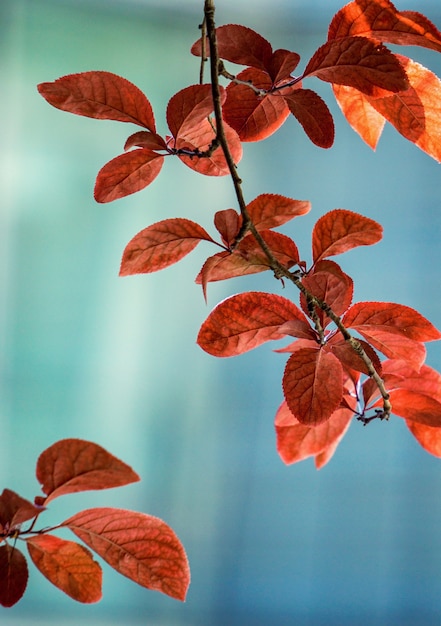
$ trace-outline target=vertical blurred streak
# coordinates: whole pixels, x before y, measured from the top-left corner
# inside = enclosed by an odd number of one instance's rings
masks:
[[[11,374],[9,367],[11,347],[10,342],[12,330],[14,291],[14,269],[12,263],[14,252],[14,224],[17,207],[16,190],[20,182],[20,169],[18,141],[22,124],[23,105],[20,95],[22,82],[24,30],[24,7],[22,1],[3,4],[0,10],[0,71],[5,97],[0,99],[0,116],[2,123],[0,150],[0,187],[1,191],[0,210],[0,288],[1,292],[0,321],[0,428],[2,435],[2,445],[0,457],[0,476],[7,482],[11,473],[10,466],[10,430],[13,420],[10,410],[9,382]]]

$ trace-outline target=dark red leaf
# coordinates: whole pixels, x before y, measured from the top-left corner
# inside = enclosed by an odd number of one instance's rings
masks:
[[[23,498],[14,492],[5,488],[0,496],[0,524],[3,528],[11,530],[18,526],[24,522],[32,519],[41,513],[43,507],[34,505],[29,501]]]
[[[284,463],[289,464],[298,462],[312,456],[316,456],[322,453],[331,446],[337,445],[348,429],[354,413],[347,409],[337,409],[327,421],[315,426],[309,426],[301,423],[293,416],[285,401],[279,408],[275,418],[275,427],[277,439],[277,450]]]
[[[281,195],[273,194],[261,194],[253,200],[247,206],[247,211],[256,228],[259,230],[275,228],[285,223],[298,216],[304,215],[310,211],[311,207],[311,202],[296,200]]]
[[[153,112],[150,102],[138,88],[126,79],[109,72],[101,71],[90,71],[62,77],[53,82],[38,84],[38,92],[53,106],[62,110],[87,117],[133,123],[144,127],[153,132],[156,130]]]
[[[137,192],[149,185],[158,175],[163,165],[164,157],[150,150],[142,148],[138,148],[117,156],[106,164],[103,167],[98,174],[95,185],[94,194],[96,201],[101,203],[110,202]]]
[[[306,322],[306,318],[296,305],[287,299],[277,295],[259,292],[248,292],[235,295],[223,301],[216,306],[201,326],[197,340],[198,345],[209,354],[220,357],[236,356],[257,347],[266,341],[280,339],[284,336],[278,329],[283,323],[292,319],[298,319]]]
[[[37,479],[41,484],[43,493],[47,495],[45,504],[57,497],[70,493],[91,490],[97,490],[123,486],[140,480],[139,476],[127,465],[101,447],[94,443],[77,439],[64,439],[47,448],[38,458],[36,470]]]
[[[90,551],[77,543],[65,540],[52,535],[43,534],[27,538],[27,545],[30,557],[37,568],[50,582],[75,600],[84,603],[91,603],[98,602],[102,596],[102,570],[99,564],[94,560]]]
[[[241,216],[233,209],[226,209],[215,213],[214,222],[216,228],[220,234],[223,242],[229,248],[234,242],[239,232],[242,221]]]
[[[176,599],[184,601],[190,581],[190,573],[187,558],[183,547],[173,530],[164,522],[158,518],[141,513],[113,508],[93,508],[81,512],[64,521],[62,525],[67,527],[117,571],[143,587],[162,592]]]
[[[225,121],[236,131],[243,142],[258,141],[265,139],[278,130],[288,116],[290,111],[282,95],[276,94],[257,95],[253,89],[243,84],[230,83],[227,88],[227,98],[223,110]],[[257,89],[268,90],[272,88],[272,81],[266,72],[251,67],[237,74],[240,80],[252,83]]]
[[[148,273],[158,271],[179,261],[188,254],[203,240],[214,242],[210,236],[203,228],[193,221],[182,218],[174,218],[158,222],[142,230],[127,244],[122,257],[120,272],[120,276],[124,276],[142,273]]]
[[[315,426],[329,419],[339,406],[343,396],[343,372],[341,362],[331,353],[319,348],[302,348],[291,355],[287,362],[283,378],[283,388],[285,399],[290,410],[300,423],[311,426]]]
[[[323,148],[330,148],[334,140],[334,125],[332,116],[326,104],[320,96],[314,91],[307,89],[296,89],[288,95],[283,96],[291,112],[302,126],[305,132],[312,142],[316,145]]]
[[[348,342],[341,338],[341,335],[336,335],[330,339],[327,344],[331,349],[333,354],[339,359],[343,366],[348,371],[354,370],[369,375],[369,370],[361,357],[355,351]],[[358,340],[361,346],[371,361],[377,373],[381,376],[382,368],[381,361],[373,348],[367,343],[362,340]]]
[[[384,127],[386,121],[385,117],[376,110],[368,97],[357,89],[348,86],[333,84],[333,89],[336,100],[348,122],[351,126],[372,149],[375,150]]]
[[[332,19],[328,33],[328,39],[357,35],[374,38],[384,42],[405,45],[416,45],[441,51],[441,34],[433,24],[423,15],[417,12],[407,11],[398,12],[389,0],[356,0],[343,7]]]
[[[300,60],[300,56],[296,53],[283,49],[274,50],[270,61],[266,68],[271,78],[274,85],[276,85],[280,82],[290,78],[291,74],[297,66]]]
[[[325,214],[317,221],[313,229],[312,238],[312,247],[314,264],[321,259],[343,253],[358,246],[374,244],[381,240],[383,230],[380,224],[371,219],[365,217],[354,212],[342,209],[336,209]]]
[[[266,69],[271,60],[272,50],[270,43],[255,31],[242,25],[228,24],[217,28],[216,31],[218,54],[220,58],[237,64]],[[193,44],[191,51],[194,56],[201,56],[202,52],[201,40],[200,39]],[[209,56],[208,39],[205,48],[205,55]]]
[[[306,67],[303,77],[310,76],[315,76],[325,81],[354,87],[367,94],[375,96],[381,93],[377,88],[392,92],[397,92],[408,88],[408,80],[405,72],[395,55],[382,45],[363,37],[345,37],[328,41],[316,51]]]
[[[124,146],[124,150],[126,151],[134,147],[144,148],[151,150],[166,150],[167,148],[166,142],[164,140],[160,135],[147,131],[139,131],[129,136]]]
[[[186,138],[190,134],[193,136],[195,130],[212,113],[214,108],[212,96],[212,89],[210,84],[192,85],[176,93],[170,100],[167,107],[166,115],[169,128],[174,138]],[[225,101],[225,91],[221,86],[220,90],[221,102]]]
[[[441,163],[441,81],[437,76],[418,63],[400,55],[399,59],[406,71],[411,86],[407,89],[398,93],[379,98],[367,98],[374,109],[391,123],[396,129],[402,135],[436,160]]]
[[[0,604],[5,607],[10,607],[17,603],[23,595],[26,589],[28,578],[28,569],[25,557],[17,548],[6,543],[0,546]]]
[[[302,283],[308,292],[327,304],[333,311],[337,315],[342,315],[348,308],[352,302],[353,290],[353,280],[346,274],[345,274],[337,264],[328,260],[324,260],[318,262],[311,272],[310,272],[302,278]],[[315,312],[318,316],[322,327],[325,328],[331,321],[324,311],[316,307]],[[303,293],[300,295],[300,301],[303,311],[309,315],[307,300]]]

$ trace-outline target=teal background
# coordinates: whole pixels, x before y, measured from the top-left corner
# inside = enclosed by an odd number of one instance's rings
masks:
[[[210,285],[208,307],[193,280],[211,249],[203,244],[179,264],[155,275],[117,278],[122,249],[132,236],[147,225],[167,217],[184,216],[199,222],[213,234],[213,212],[236,205],[229,180],[200,177],[176,160],[167,159],[160,177],[143,192],[107,205],[93,202],[94,177],[103,164],[121,152],[133,126],[77,117],[53,109],[37,94],[36,85],[72,73],[100,68],[125,76],[144,91],[154,107],[159,133],[166,134],[164,108],[174,92],[198,81],[198,61],[187,52],[199,33],[202,1],[115,3],[59,0],[3,0],[0,6],[1,143],[0,258],[0,483],[30,499],[39,492],[34,466],[39,453],[58,439],[76,437],[95,441],[135,468],[143,481],[121,489],[75,495],[55,500],[41,521],[50,526],[89,506],[119,506],[160,516],[175,529],[188,551],[193,580],[185,605],[139,587],[104,565],[104,599],[97,605],[81,606],[50,585],[30,563],[30,583],[22,602],[0,615],[3,624],[61,624],[177,626],[362,625],[439,625],[441,618],[441,462],[420,449],[399,417],[364,428],[355,422],[328,466],[318,473],[310,460],[287,468],[276,454],[273,418],[282,397],[280,381],[286,359],[266,346],[235,359],[215,359],[198,349],[194,338],[211,307],[231,293],[248,289],[271,290],[289,296],[268,274]],[[278,193],[312,202],[313,211],[283,229],[296,240],[303,258],[310,259],[310,230],[320,215],[339,206],[379,220],[385,229],[384,239],[374,247],[354,250],[338,260],[355,281],[355,300],[396,301],[416,308],[437,325],[441,326],[440,269],[440,166],[387,126],[374,154],[345,123],[327,84],[310,80],[335,113],[336,141],[330,152],[314,147],[293,119],[266,142],[245,145],[240,171],[248,201],[260,193]],[[263,0],[257,3],[219,2],[217,23],[244,22],[278,46],[301,53],[301,68],[326,37],[326,27],[340,2],[276,3]],[[437,53],[415,48],[408,53],[440,75],[441,61]],[[441,25],[441,12],[438,3],[420,2],[416,8]],[[428,345],[428,364],[441,370],[441,347]],[[412,8],[412,3],[395,3],[398,8]]]

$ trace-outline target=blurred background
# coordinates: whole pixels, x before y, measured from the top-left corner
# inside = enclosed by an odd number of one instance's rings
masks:
[[[214,305],[229,294],[249,289],[270,290],[289,296],[269,273],[208,286],[208,307],[193,280],[211,249],[205,243],[179,264],[155,275],[117,278],[123,246],[143,227],[167,217],[184,216],[199,222],[213,234],[213,212],[236,206],[229,179],[202,178],[176,160],[167,159],[160,177],[145,191],[105,206],[93,201],[94,178],[102,165],[122,151],[126,137],[137,129],[126,124],[76,117],[50,107],[37,93],[36,85],[67,74],[89,70],[106,70],[124,76],[145,91],[154,108],[159,133],[166,134],[164,107],[176,91],[198,81],[198,60],[188,53],[202,19],[202,0],[3,0],[0,4],[1,131],[0,270],[0,485],[31,499],[40,492],[34,473],[38,454],[60,438],[77,437],[98,443],[129,464],[141,475],[142,482],[121,489],[68,496],[54,501],[40,521],[50,526],[89,506],[116,506],[158,515],[173,527],[187,549],[193,579],[185,605],[137,586],[104,565],[104,600],[93,606],[81,606],[56,589],[30,565],[29,587],[21,603],[0,614],[2,624],[20,625],[235,626],[438,625],[441,621],[441,461],[423,451],[399,418],[365,427],[354,422],[330,463],[318,473],[311,460],[285,467],[276,453],[273,418],[282,397],[281,380],[286,356],[273,353],[269,344],[235,359],[216,359],[202,352],[194,342],[200,325]],[[439,165],[387,126],[374,154],[346,124],[327,84],[310,80],[335,114],[337,140],[330,152],[313,147],[293,118],[266,142],[245,145],[240,171],[248,202],[260,193],[278,193],[312,202],[312,212],[285,227],[309,263],[311,228],[319,216],[336,207],[357,211],[382,223],[385,239],[374,247],[357,249],[340,258],[343,269],[355,279],[355,300],[395,301],[416,308],[440,327],[441,190]],[[300,52],[302,68],[326,37],[327,25],[342,3],[335,0],[219,0],[217,23],[243,23],[261,33],[276,47]],[[397,2],[397,9],[417,9],[441,26],[440,1]],[[434,52],[415,48],[408,54],[441,75],[441,57]],[[428,365],[441,370],[441,345],[428,345]]]

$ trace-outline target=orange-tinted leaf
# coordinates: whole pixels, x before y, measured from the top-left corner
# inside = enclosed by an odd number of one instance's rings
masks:
[[[163,164],[164,157],[151,150],[139,148],[117,156],[106,164],[99,172],[96,181],[94,192],[94,196],[97,202],[105,203],[121,198],[139,191],[147,186],[158,176]]]
[[[270,61],[266,68],[272,80],[275,85],[281,81],[289,79],[291,74],[297,66],[300,60],[300,56],[296,53],[283,49],[279,49],[274,51]]]
[[[220,58],[237,64],[255,67],[262,69],[266,69],[271,59],[272,53],[272,48],[269,42],[252,29],[240,25],[228,24],[217,28],[216,31],[218,54]],[[193,44],[191,51],[194,56],[201,56],[202,52],[201,40],[200,39]],[[209,56],[208,39],[205,48],[205,54]]]
[[[288,360],[283,377],[283,390],[288,407],[295,417],[303,424],[315,426],[329,419],[340,404],[343,394],[343,370],[340,361],[331,353],[319,348],[304,348],[293,353]]]
[[[53,584],[75,600],[84,603],[91,603],[98,602],[102,596],[101,588],[102,584],[102,570],[99,564],[94,560],[89,550],[75,542],[64,540],[52,535],[43,534],[27,538],[26,542],[31,559],[40,572]]]
[[[129,136],[124,146],[124,150],[126,151],[134,147],[145,148],[151,150],[166,150],[167,146],[166,143],[162,137],[156,133],[154,133],[147,131],[139,131]]]
[[[346,311],[352,302],[353,290],[353,280],[346,274],[345,274],[337,264],[328,260],[323,260],[316,264],[313,270],[302,278],[302,283],[310,293],[330,306],[334,313],[340,315]],[[324,329],[331,321],[323,310],[316,308],[316,313]],[[308,307],[305,295],[301,294],[300,299],[301,306],[305,313],[309,315]]]
[[[336,100],[349,124],[373,150],[375,150],[386,122],[385,118],[372,105],[368,97],[357,89],[344,85],[333,84],[332,86]]]
[[[185,165],[201,174],[211,176],[221,176],[228,175],[230,171],[223,152],[222,147],[219,146],[209,157],[186,156],[185,154],[179,154],[179,158]],[[215,137],[214,122],[204,119],[198,126],[194,128],[192,134],[188,133],[185,138],[180,137],[176,142],[175,148],[189,150],[193,152],[198,150],[202,152],[208,149]],[[242,147],[241,142],[236,132],[224,122],[224,129],[225,135],[233,161],[237,164],[240,160],[242,156]]]
[[[344,323],[346,327],[355,329],[363,335],[365,331],[370,333],[379,330],[390,333],[402,335],[410,339],[421,342],[436,340],[441,338],[441,333],[425,318],[417,311],[404,305],[394,303],[380,302],[360,302],[352,305],[344,317]]]
[[[155,132],[155,123],[151,104],[145,95],[133,84],[127,80],[110,72],[100,71],[90,71],[62,77],[51,83],[43,83],[37,86],[39,93],[53,106],[59,109],[79,115],[95,118],[134,123]]]
[[[416,391],[432,397],[441,403],[441,374],[427,365],[423,365],[417,371],[406,362],[397,360],[389,360],[384,362],[383,367],[383,374],[387,382],[388,388],[402,388]]]
[[[67,527],[107,562],[115,570],[142,586],[153,590],[160,591],[176,599],[184,600],[190,581],[190,573],[187,558],[183,547],[173,530],[164,522],[158,518],[141,513],[113,508],[93,508],[81,512],[64,521],[62,525]]]
[[[329,28],[328,39],[343,37],[350,35],[356,35],[374,38],[384,42],[405,45],[416,45],[441,51],[441,34],[433,24],[422,14],[410,11],[398,12],[389,0],[356,0],[343,7],[333,18]]]
[[[158,222],[142,230],[127,244],[122,257],[120,272],[120,276],[124,276],[142,273],[148,273],[158,271],[179,261],[193,250],[201,240],[213,241],[209,234],[198,224],[190,220],[182,218],[174,218]]]
[[[412,420],[406,420],[407,426],[412,434],[424,449],[431,454],[438,457],[441,457],[441,428],[434,427],[425,425]]]
[[[215,226],[222,238],[223,243],[229,248],[234,242],[239,232],[242,221],[241,217],[233,208],[215,212],[214,221]]]
[[[383,230],[380,224],[371,219],[365,217],[354,212],[342,209],[336,209],[325,214],[317,221],[313,229],[312,238],[312,247],[314,263],[326,257],[332,256],[346,252],[353,248],[364,245],[371,245],[376,243],[381,240]]]
[[[301,423],[293,416],[285,401],[279,408],[275,418],[275,427],[277,439],[277,450],[284,463],[289,464],[298,462],[308,457],[318,455],[326,450],[330,446],[337,445],[347,431],[354,413],[347,409],[337,409],[327,421],[315,426],[309,426]]]
[[[326,104],[320,96],[314,91],[307,89],[296,89],[288,95],[283,96],[291,112],[296,118],[302,126],[305,132],[312,142],[316,145],[323,148],[330,148],[334,140],[334,125],[332,116]]]
[[[338,446],[339,442],[335,442],[337,443],[332,444],[320,453],[315,456],[314,460],[317,471],[321,469],[330,461],[334,454]]]
[[[214,107],[213,103],[211,85],[205,84],[203,85],[192,85],[176,93],[170,100],[167,107],[166,115],[169,128],[174,138],[183,137],[187,137],[188,133],[193,133],[195,128],[212,113]],[[220,90],[221,102],[225,101],[225,91],[221,86]]]
[[[371,105],[395,127],[397,131],[437,161],[441,163],[441,81],[437,76],[423,66],[400,55],[399,58],[406,70],[409,79],[410,87],[404,91],[377,99],[369,98]]]
[[[256,228],[259,230],[275,228],[285,223],[298,216],[304,215],[310,211],[311,207],[311,202],[296,200],[281,195],[273,194],[262,194],[258,196],[247,205],[247,211]]]
[[[91,490],[97,490],[123,486],[140,480],[139,476],[126,464],[118,459],[103,448],[94,443],[77,439],[64,439],[47,448],[40,456],[37,461],[36,474],[37,479],[41,484],[42,490],[46,495],[45,503],[65,494]]]
[[[270,94],[259,96],[249,87],[242,84],[230,83],[226,89],[227,97],[223,110],[225,121],[236,131],[243,142],[264,140],[279,129],[289,115],[289,109],[283,97],[279,94]],[[264,90],[271,89],[272,85],[271,79],[266,72],[249,67],[238,75],[239,80],[251,82],[256,88]]]
[[[230,297],[218,304],[209,315],[201,327],[198,335],[197,342],[200,347],[211,355],[221,357],[236,356],[257,347],[266,341],[280,339],[284,336],[278,329],[283,323],[292,319],[298,319],[306,322],[306,318],[296,305],[287,299],[277,295],[260,292],[247,292]]]
[[[23,595],[26,589],[28,578],[28,569],[25,557],[15,546],[11,546],[7,543],[0,546],[0,604],[5,607],[10,607],[17,603]]]
[[[405,71],[394,54],[385,47],[364,37],[356,36],[330,40],[319,48],[308,63],[303,76],[315,76],[325,81],[354,87],[369,95],[377,95],[378,88],[393,92],[401,91],[409,87]]]
[[[37,506],[8,489],[4,489],[0,497],[0,526],[12,529],[26,521],[30,520],[37,516],[43,509],[43,507]]]
[[[407,389],[395,389],[390,392],[390,401],[392,405],[392,412],[400,417],[433,427],[441,428],[441,402],[430,396],[420,392]]]

